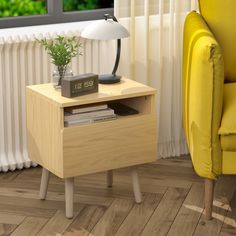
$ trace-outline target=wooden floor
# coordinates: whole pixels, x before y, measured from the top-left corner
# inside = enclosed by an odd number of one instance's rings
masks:
[[[169,235],[178,236],[197,236],[236,235],[236,176],[224,176],[217,181],[214,202],[214,219],[208,222],[204,221],[203,208],[204,195],[203,182],[194,172],[190,161],[185,158],[179,159],[160,160],[156,163],[143,165],[138,168],[141,179],[141,187],[143,194],[143,202],[140,206],[134,202],[129,169],[115,170],[114,175],[114,188],[106,188],[106,174],[102,173],[75,178],[75,217],[69,221],[64,215],[64,182],[55,176],[51,176],[47,200],[43,201],[39,200],[38,194],[41,172],[40,167],[7,173],[0,173],[0,235],[29,236],[38,235],[42,236],[53,235],[58,236],[62,235],[71,236],[101,236],[105,235],[114,236],[153,236]]]

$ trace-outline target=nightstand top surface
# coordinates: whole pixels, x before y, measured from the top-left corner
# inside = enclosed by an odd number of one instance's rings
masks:
[[[154,94],[156,93],[156,89],[126,78],[122,78],[120,83],[112,84],[104,85],[106,84],[99,84],[99,90],[97,93],[93,93],[86,95],[73,98],[67,98],[61,96],[61,91],[54,89],[51,83],[47,84],[43,84],[27,86],[27,89],[45,97],[46,98],[55,102],[58,106],[63,107],[67,107],[76,105],[80,105],[107,101],[142,96]]]

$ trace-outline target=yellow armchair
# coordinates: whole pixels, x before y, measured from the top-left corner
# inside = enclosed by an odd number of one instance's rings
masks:
[[[210,220],[212,213],[212,206],[214,186],[214,180],[221,174],[236,174],[236,82],[236,55],[235,51],[236,33],[236,23],[234,15],[236,11],[236,0],[199,0],[200,14],[192,12],[188,15],[185,22],[184,31],[183,66],[183,82],[182,86],[183,100],[183,124],[188,145],[194,168],[197,174],[205,179],[205,198],[206,218]]]

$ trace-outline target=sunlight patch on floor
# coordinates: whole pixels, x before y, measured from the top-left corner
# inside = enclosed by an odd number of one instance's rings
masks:
[[[213,212],[212,215],[213,218],[233,227],[236,227],[236,223],[235,219]],[[193,205],[184,204],[183,206],[187,208],[188,209],[199,212],[200,213],[205,213],[204,209],[200,207]],[[222,208],[222,203],[217,201],[214,201],[214,206],[218,207],[218,206],[223,209],[228,211],[229,209],[231,212],[231,208],[227,205],[224,205]]]
[[[213,201],[213,206],[226,210],[231,211],[231,208],[227,202],[224,203],[224,202],[216,200]]]

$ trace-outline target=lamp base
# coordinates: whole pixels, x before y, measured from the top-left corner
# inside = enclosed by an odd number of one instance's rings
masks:
[[[103,75],[99,75],[99,79],[98,77],[99,83],[104,84],[112,84],[120,82],[121,76],[112,74],[107,74]]]

